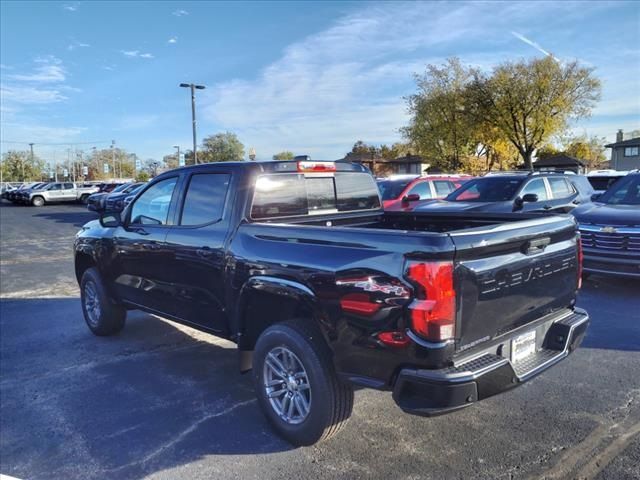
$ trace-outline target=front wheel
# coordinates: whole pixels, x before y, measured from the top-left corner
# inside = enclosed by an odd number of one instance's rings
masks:
[[[333,436],[341,429],[351,414],[354,396],[351,385],[341,382],[336,374],[329,349],[318,329],[306,324],[311,321],[300,320],[271,326],[262,333],[258,340],[254,351],[253,366],[253,375],[256,394],[262,410],[279,435],[294,445],[310,445]]]
[[[33,206],[38,207],[42,207],[45,203],[44,198],[39,196],[35,197],[34,197],[31,202]]]
[[[112,335],[119,332],[124,327],[126,316],[126,309],[120,305],[112,302],[108,295],[102,279],[97,269],[93,268],[88,268],[84,273],[80,283],[82,308],[85,320],[89,328],[95,335],[102,336]]]

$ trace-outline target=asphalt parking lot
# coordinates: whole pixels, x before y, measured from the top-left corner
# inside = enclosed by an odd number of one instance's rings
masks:
[[[457,413],[430,419],[404,415],[385,392],[357,390],[353,418],[337,438],[312,447],[294,449],[274,435],[257,407],[249,377],[237,374],[237,357],[231,343],[146,314],[130,312],[125,330],[114,338],[93,337],[83,322],[73,270],[72,245],[74,234],[83,223],[96,217],[80,205],[20,207],[1,201],[0,220],[0,473],[22,478],[254,478],[258,479],[365,478],[472,478],[476,479],[545,478],[640,479],[640,282],[593,276],[585,283],[578,304],[589,311],[593,321],[582,348],[564,362],[521,387]]]

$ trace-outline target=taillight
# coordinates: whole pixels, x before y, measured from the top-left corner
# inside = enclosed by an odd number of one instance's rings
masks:
[[[334,162],[321,161],[317,162],[313,161],[299,161],[297,164],[297,168],[298,172],[334,172],[337,170],[336,166]]]
[[[581,238],[578,234],[577,241],[577,288],[580,289],[582,285],[583,261],[583,252]]]
[[[407,272],[407,276],[417,287],[416,298],[409,306],[413,330],[421,336],[430,341],[442,341],[453,339],[455,335],[456,294],[454,289],[453,272],[453,262],[421,262],[419,263],[410,263]]]

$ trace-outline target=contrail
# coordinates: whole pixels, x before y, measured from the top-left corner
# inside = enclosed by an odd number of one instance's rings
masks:
[[[558,61],[558,60],[554,55],[547,51],[543,48],[537,43],[529,39],[523,35],[517,32],[511,30],[511,34],[523,42],[531,46],[542,53],[553,58]]]

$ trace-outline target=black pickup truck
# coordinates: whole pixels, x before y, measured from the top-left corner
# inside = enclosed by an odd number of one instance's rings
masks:
[[[383,212],[374,178],[362,166],[346,162],[283,161],[279,162],[235,162],[199,165],[166,172],[146,185],[122,214],[108,211],[82,228],[75,241],[75,266],[85,320],[95,335],[112,335],[123,329],[127,309],[142,309],[237,343],[240,371],[252,370],[259,404],[278,433],[295,445],[308,445],[333,435],[345,423],[352,410],[354,385],[392,391],[395,402],[407,413],[430,416],[454,411],[523,383],[563,359],[580,345],[589,321],[587,313],[574,306],[581,275],[581,248],[572,217],[528,214],[430,213]]]

